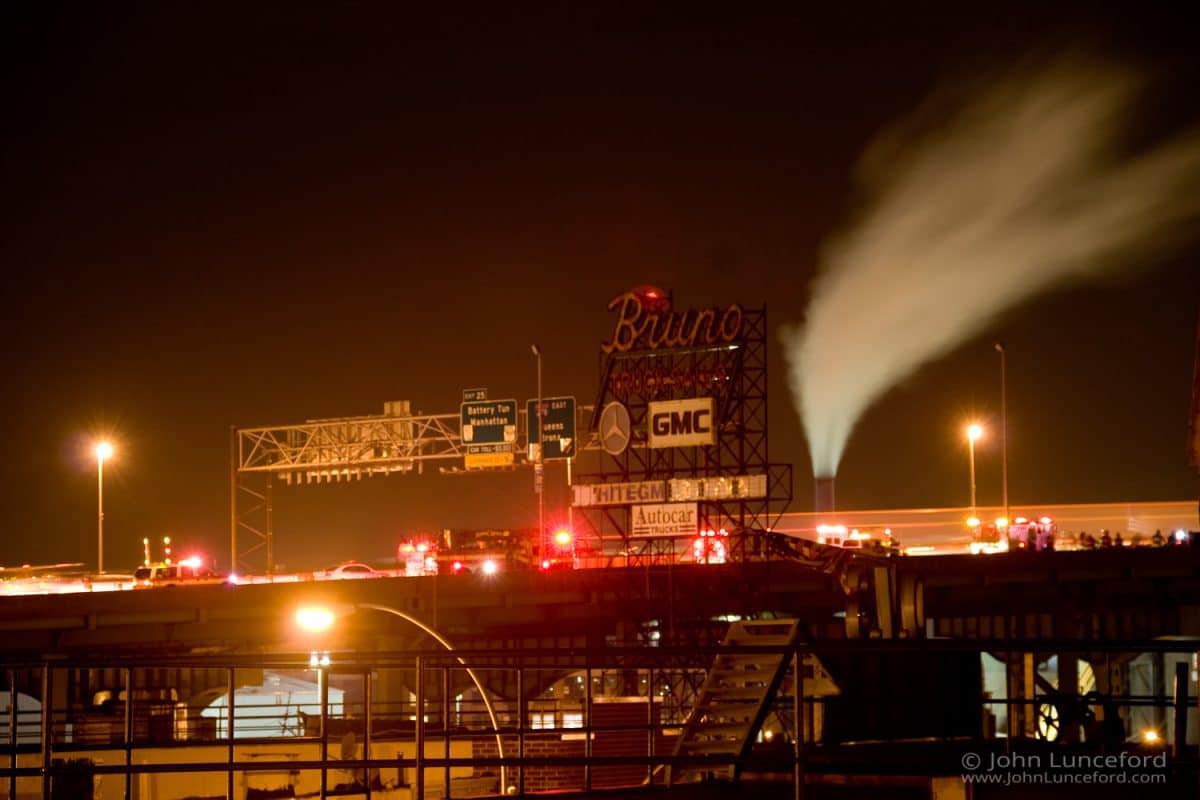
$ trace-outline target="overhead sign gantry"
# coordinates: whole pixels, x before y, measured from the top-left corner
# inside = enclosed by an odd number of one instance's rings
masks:
[[[489,401],[483,388],[464,390],[459,414],[412,415],[408,400],[384,403],[384,414],[310,421],[294,425],[231,429],[230,455],[231,535],[231,561],[234,571],[249,568],[263,569],[257,558],[264,556],[267,575],[274,571],[273,532],[273,490],[276,477],[287,485],[337,482],[422,469],[427,462],[451,465],[460,460],[466,469],[511,468],[518,465],[515,456],[520,432],[516,399]],[[565,410],[555,405],[553,413],[547,416],[545,438],[569,430],[569,439],[574,440],[575,420],[562,420]],[[238,477],[260,476],[265,479],[253,487]],[[552,403],[560,398],[546,398]]]

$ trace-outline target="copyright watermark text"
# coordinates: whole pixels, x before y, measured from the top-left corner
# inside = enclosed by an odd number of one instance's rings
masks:
[[[1005,785],[1060,784],[1096,785],[1101,784],[1150,785],[1167,783],[1168,760],[1166,753],[1147,754],[1127,753],[1096,754],[1057,752],[1025,754],[982,752],[966,752],[961,757],[963,783]]]

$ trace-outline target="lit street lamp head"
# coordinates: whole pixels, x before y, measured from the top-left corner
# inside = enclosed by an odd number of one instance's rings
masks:
[[[295,621],[298,627],[309,633],[318,633],[328,631],[333,625],[337,616],[332,609],[325,607],[308,606],[297,609],[295,616]]]
[[[968,440],[973,442],[982,437],[983,429],[981,425],[973,423],[969,425],[966,430]]]
[[[99,441],[94,448],[94,453],[98,461],[102,462],[108,459],[113,454],[113,446],[107,441]]]

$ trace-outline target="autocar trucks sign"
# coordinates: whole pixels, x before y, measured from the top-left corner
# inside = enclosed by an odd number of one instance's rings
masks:
[[[631,537],[662,537],[695,536],[698,529],[698,504],[693,503],[640,505],[632,507],[631,524]]]

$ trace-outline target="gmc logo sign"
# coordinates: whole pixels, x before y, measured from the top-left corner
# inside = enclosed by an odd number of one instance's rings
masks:
[[[715,432],[713,398],[698,398],[688,400],[649,403],[649,415],[648,446],[653,448],[715,445]]]
[[[656,436],[689,434],[694,433],[711,433],[711,412],[706,409],[694,411],[672,412],[662,412],[653,416],[651,422],[653,430]]]

